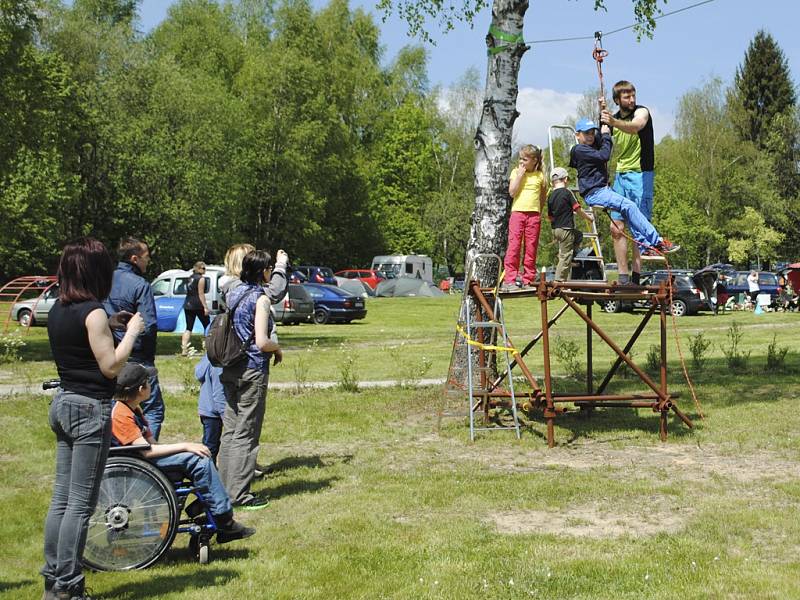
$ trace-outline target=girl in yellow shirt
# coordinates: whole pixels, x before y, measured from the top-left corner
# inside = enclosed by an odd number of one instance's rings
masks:
[[[541,214],[546,196],[546,182],[543,171],[542,158],[542,150],[534,145],[524,145],[519,152],[519,164],[512,172],[510,178],[509,193],[513,199],[508,231],[508,245],[504,260],[504,286],[505,290],[532,284],[537,274],[536,259],[541,223]],[[520,252],[524,240],[523,272],[520,280],[519,274]]]

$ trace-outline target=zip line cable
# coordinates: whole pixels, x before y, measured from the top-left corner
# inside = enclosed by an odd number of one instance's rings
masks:
[[[596,35],[589,35],[587,36],[581,36],[527,41],[522,43],[529,44],[536,44],[553,43],[573,41],[594,40]],[[656,16],[653,20],[657,20],[682,12],[689,10],[714,1],[715,0],[704,0],[700,2]],[[602,36],[607,36],[627,30],[637,26],[638,22],[607,32],[603,32]]]

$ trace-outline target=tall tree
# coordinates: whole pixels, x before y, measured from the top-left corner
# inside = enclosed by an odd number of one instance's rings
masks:
[[[771,35],[761,29],[751,42],[745,54],[743,63],[737,68],[729,100],[733,110],[734,120],[741,138],[753,142],[760,148],[765,148],[776,117],[793,112],[796,102],[796,96],[790,73],[788,62],[783,52]]]
[[[775,40],[769,33],[762,30],[755,35],[746,52],[743,63],[737,68],[732,86],[728,94],[729,111],[740,138],[745,141],[753,143],[760,152],[759,159],[763,167],[771,170],[775,177],[769,188],[777,191],[779,204],[776,210],[760,210],[768,224],[784,232],[785,245],[781,250],[788,256],[794,254],[800,247],[795,233],[800,225],[800,212],[794,209],[800,199],[800,174],[797,160],[800,155],[800,115],[797,109],[797,98],[787,59]]]

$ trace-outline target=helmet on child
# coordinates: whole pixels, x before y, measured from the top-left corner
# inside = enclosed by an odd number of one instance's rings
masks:
[[[582,118],[577,121],[575,128],[575,132],[587,132],[593,130],[599,129],[599,126],[592,120],[588,118]]]

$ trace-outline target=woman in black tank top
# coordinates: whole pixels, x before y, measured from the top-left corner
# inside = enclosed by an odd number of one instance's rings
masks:
[[[205,332],[210,322],[209,311],[207,306],[205,297],[206,289],[206,282],[205,278],[206,266],[202,261],[195,263],[193,268],[193,272],[187,284],[184,308],[186,327],[181,339],[182,351],[182,355],[186,356],[189,352],[189,348],[191,340],[191,333],[196,320],[199,319],[202,324]]]
[[[49,411],[50,426],[56,436],[56,473],[51,503],[46,520],[44,545],[45,563],[41,571],[45,581],[45,599],[55,599],[66,594],[73,599],[86,599],[81,563],[90,517],[94,511],[110,442],[110,408],[116,377],[129,357],[134,341],[144,328],[141,314],[119,313],[109,319],[101,303],[110,293],[114,263],[103,243],[91,238],[82,238],[65,246],[58,267],[59,297],[48,315],[48,336],[61,383]],[[120,344],[115,348],[110,326],[127,330]]]

